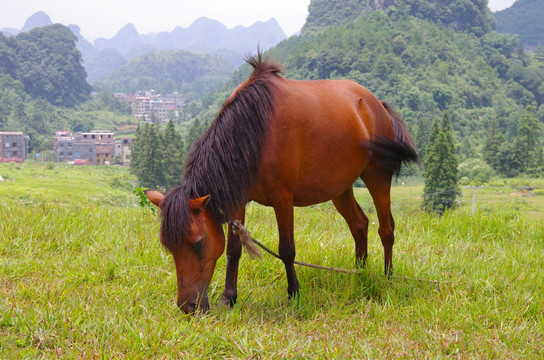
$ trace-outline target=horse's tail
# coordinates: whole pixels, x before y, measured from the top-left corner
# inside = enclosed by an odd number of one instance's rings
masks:
[[[417,152],[415,144],[404,122],[399,114],[386,102],[382,100],[382,104],[389,116],[393,130],[393,139],[386,137],[375,137],[368,148],[373,151],[373,160],[377,161],[383,168],[389,170],[398,176],[401,168],[402,164],[417,163],[419,158]]]

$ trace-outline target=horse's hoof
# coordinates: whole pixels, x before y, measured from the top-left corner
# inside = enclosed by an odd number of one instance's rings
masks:
[[[236,296],[232,297],[223,296],[220,303],[223,306],[227,306],[231,308],[236,304],[237,298]]]

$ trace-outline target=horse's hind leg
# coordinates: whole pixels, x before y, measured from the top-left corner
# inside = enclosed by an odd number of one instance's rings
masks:
[[[227,264],[225,284],[225,288],[222,297],[221,304],[232,306],[236,303],[237,297],[237,282],[239,263],[242,251],[242,247],[239,236],[234,234],[232,227],[229,223],[228,230],[227,255]],[[232,220],[239,220],[243,223],[245,220],[245,211],[243,210],[238,213],[237,218]]]
[[[338,211],[346,221],[353,237],[355,242],[356,258],[356,265],[365,267],[368,250],[367,240],[368,228],[368,218],[361,209],[354,196],[353,190],[351,187],[338,197],[332,200],[334,205]]]
[[[362,177],[373,199],[375,206],[379,222],[379,227],[378,232],[380,236],[382,244],[384,248],[385,272],[386,276],[390,276],[393,270],[392,259],[392,255],[394,240],[394,221],[391,213],[390,190],[391,186],[392,174],[384,171],[372,171],[368,169],[366,170]]]
[[[288,292],[289,298],[297,296],[299,291],[299,285],[294,266],[295,254],[294,231],[294,215],[292,194],[289,194],[277,199],[273,204],[278,226],[279,238],[279,256],[285,266],[288,285]]]

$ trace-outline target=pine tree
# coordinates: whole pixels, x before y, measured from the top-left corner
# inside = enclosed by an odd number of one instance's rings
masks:
[[[423,208],[429,211],[434,211],[442,214],[448,209],[452,208],[455,204],[456,198],[459,193],[458,178],[458,164],[453,137],[453,132],[447,110],[439,124],[436,120],[433,124],[429,141],[426,151],[426,156],[424,174],[425,183]]]
[[[424,193],[423,208],[430,211],[434,209],[434,205],[437,193],[440,191],[440,187],[438,174],[440,169],[440,158],[438,153],[436,150],[436,145],[440,132],[439,123],[435,120],[432,125],[431,133],[429,137],[428,145],[426,149],[426,154],[423,174],[425,182],[424,189]]]
[[[419,154],[421,160],[426,159],[426,151],[432,126],[432,122],[426,118],[420,118],[417,123],[414,130],[416,144]]]
[[[131,170],[138,178],[140,186],[154,188],[165,186],[165,176],[163,162],[163,144],[158,126],[146,124],[139,131],[133,143],[133,150],[137,150],[135,155],[132,151],[131,168]],[[135,165],[132,165],[133,160]]]
[[[165,187],[165,177],[163,163],[163,150],[159,127],[158,125],[151,125],[149,128],[147,137],[144,148],[144,160],[147,160],[147,165],[142,172],[142,185],[155,188],[161,186]]]
[[[499,171],[500,167],[499,151],[502,145],[505,141],[504,136],[500,130],[498,122],[496,118],[493,118],[488,128],[486,141],[483,150],[483,155],[484,159],[495,171]]]
[[[170,144],[172,145],[177,149],[181,151],[183,150],[184,146],[183,140],[181,135],[175,130],[175,126],[173,121],[171,120],[170,119],[164,131],[164,145]]]
[[[520,149],[515,143],[509,142],[504,142],[500,147],[497,155],[498,159],[498,171],[502,174],[508,177],[513,177],[518,175],[522,170],[522,154]]]
[[[183,160],[182,162],[184,145],[181,135],[176,131],[172,120],[170,120],[165,129],[163,137],[163,144],[164,148],[163,155],[163,165],[165,177],[165,187],[168,189],[177,185],[181,182],[181,177],[183,170]]]
[[[138,123],[138,125],[133,140],[130,147],[131,151],[130,171],[138,177],[140,164],[140,150],[142,139],[142,129]]]
[[[199,139],[203,132],[203,127],[198,117],[196,117],[190,127],[186,138],[185,145],[185,153],[189,152],[193,143]]]
[[[181,182],[181,177],[183,170],[183,151],[184,147],[182,137],[176,130],[173,122],[170,121],[162,132],[158,125],[154,125],[146,124],[137,128],[136,135],[132,143],[132,148],[131,171],[139,180],[140,186],[154,188],[160,187],[166,190],[177,185]]]
[[[541,126],[532,106],[528,106],[525,110],[518,124],[517,135],[514,141],[514,146],[517,148],[521,155],[521,172],[525,172],[529,169],[539,167],[540,156],[542,149],[540,140]]]

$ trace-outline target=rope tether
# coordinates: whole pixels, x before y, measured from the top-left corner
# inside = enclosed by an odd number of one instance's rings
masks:
[[[234,234],[239,236],[244,249],[252,259],[258,258],[262,259],[261,253],[255,245],[256,245],[274,257],[281,260],[280,256],[276,253],[254,238],[251,235],[249,231],[239,220],[235,220],[234,222],[228,221],[227,222],[232,228]],[[362,274],[361,270],[337,268],[318,265],[297,261],[295,259],[294,264],[307,267],[349,274]],[[401,278],[409,280],[413,280],[421,282],[428,282],[436,284],[440,293],[440,282],[436,280],[426,280],[415,278],[410,278],[405,276]]]

